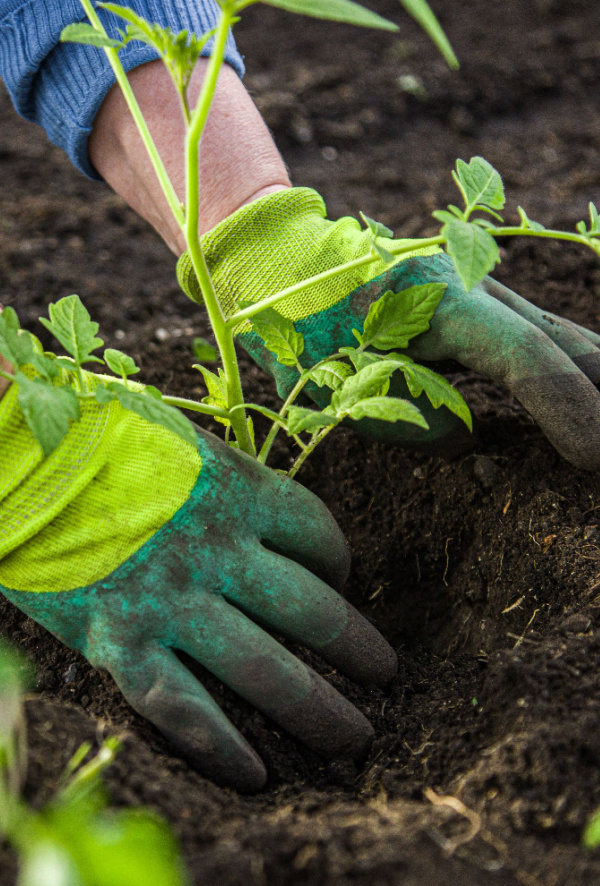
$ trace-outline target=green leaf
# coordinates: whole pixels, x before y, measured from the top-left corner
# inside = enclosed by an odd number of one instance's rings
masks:
[[[205,339],[201,337],[195,337],[193,341],[192,348],[195,358],[202,363],[212,363],[217,361],[219,357],[217,349]]]
[[[337,361],[329,361],[310,371],[310,378],[320,387],[326,386],[334,390],[338,390],[343,384],[346,378],[353,374],[353,370],[348,364]]]
[[[279,363],[288,366],[296,366],[299,358],[304,348],[304,340],[302,335],[296,331],[293,322],[281,315],[273,309],[267,308],[250,318],[253,331],[257,333],[263,341],[266,348],[276,354]],[[249,303],[240,303],[241,309],[249,307]]]
[[[597,809],[592,815],[588,821],[584,830],[583,837],[583,844],[586,849],[591,850],[597,848],[600,844],[600,809]]]
[[[427,34],[438,49],[448,64],[451,69],[457,70],[459,67],[459,63],[448,39],[426,0],[400,0],[400,2],[408,14],[412,16]]]
[[[347,356],[348,356],[357,372],[365,366],[378,361],[378,357],[375,355],[367,351],[360,351],[354,348],[348,347],[341,347],[339,352]],[[354,329],[353,332],[357,332]]]
[[[590,224],[589,234],[593,236],[600,235],[600,217],[594,203],[590,202],[589,204]]]
[[[443,405],[464,421],[468,428],[472,431],[472,419],[470,411],[460,392],[453,387],[446,378],[403,355],[398,355],[398,367],[403,373],[412,396],[416,398],[424,392],[435,409]]]
[[[317,411],[295,406],[290,406],[287,415],[287,432],[291,435],[296,435],[303,431],[313,431],[339,423],[338,418],[330,413]]]
[[[368,364],[355,374],[347,378],[340,389],[334,392],[331,401],[331,407],[338,417],[342,417],[357,403],[361,400],[379,394],[381,390],[397,367],[394,361],[383,360]]]
[[[49,305],[49,311],[50,321],[44,318],[40,318],[40,322],[53,334],[74,359],[77,366],[89,361],[102,362],[100,358],[93,356],[91,352],[105,344],[102,339],[95,337],[99,327],[97,323],[91,320],[89,313],[77,295],[73,295],[62,298],[58,302]]]
[[[388,291],[370,306],[364,325],[362,340],[364,346],[371,345],[381,350],[389,350],[396,347],[407,347],[411,338],[427,330],[432,317],[445,292],[446,284],[431,283],[411,287],[396,293]]]
[[[70,422],[80,419],[79,403],[75,391],[69,385],[55,386],[40,378],[30,379],[21,372],[16,372],[16,379],[18,386],[18,401],[30,430],[41,445],[45,456],[50,455],[68,433]]]
[[[365,418],[371,418],[390,422],[405,421],[419,426],[428,429],[428,424],[418,408],[407,400],[392,397],[380,396],[375,396],[359,401],[349,410],[348,415],[351,419],[358,420]]]
[[[140,369],[132,358],[117,349],[107,348],[104,352],[104,359],[112,372],[123,377],[127,377],[138,373]]]
[[[200,364],[194,364],[193,368],[197,369],[203,376],[208,392],[208,396],[203,398],[203,402],[226,409],[228,408],[227,397],[226,382],[225,377],[221,368],[219,368],[219,374],[217,375],[205,367]]]
[[[531,220],[527,215],[524,209],[520,206],[517,207],[521,222],[521,226],[526,230],[539,231],[544,231],[545,227],[541,224],[537,222]]]
[[[443,224],[450,223],[454,222],[456,218],[456,214],[445,210],[436,210],[431,214],[434,218]],[[463,214],[461,211],[461,221]]]
[[[217,375],[205,367],[200,364],[194,364],[193,368],[197,369],[203,375],[204,381],[208,391],[208,395],[202,399],[202,403],[224,409],[228,409],[228,402],[226,384],[226,380],[222,369],[219,367]],[[216,421],[226,426],[230,424],[229,420],[214,416]]]
[[[99,386],[96,390],[96,402],[107,402],[112,393],[124,408],[137,414],[149,422],[159,425],[176,434],[196,448],[198,447],[196,432],[187,418],[176,408],[165,403],[154,395],[131,390],[119,382],[111,382],[104,386]]]
[[[77,879],[64,881],[71,886],[144,886],[154,883],[164,886],[184,886],[187,882],[177,844],[167,824],[151,812],[143,809],[107,810],[95,811],[94,804],[68,803],[57,803],[42,812],[41,832],[45,840],[63,848],[78,875]],[[31,886],[49,886],[49,879],[33,880]],[[63,886],[62,879],[51,882]]]
[[[123,46],[122,42],[107,36],[95,29],[92,25],[84,23],[78,23],[69,25],[62,30],[60,37],[61,42],[71,42],[90,45],[98,47],[119,48]]]
[[[33,336],[25,330],[21,330],[17,314],[12,307],[6,307],[0,314],[0,353],[17,368],[31,362],[34,352]]]
[[[32,841],[25,852],[20,865],[19,876],[19,886],[62,886],[85,886],[81,878],[75,861],[59,839],[53,840],[44,834],[40,839]]]
[[[381,223],[372,219],[362,212],[359,213],[361,217],[374,237],[381,237],[392,238],[394,235],[393,231]]]
[[[397,257],[391,252],[376,241],[372,241],[372,248],[377,255],[384,263],[388,264],[396,261]]]
[[[467,164],[461,160],[457,160],[456,167],[453,177],[461,192],[465,201],[467,212],[473,210],[479,203],[492,209],[503,209],[505,204],[504,189],[500,175],[484,158],[476,156]]]
[[[447,250],[453,259],[458,273],[467,291],[481,282],[500,260],[499,250],[494,237],[479,226],[457,220],[445,225],[441,232],[447,238]]]
[[[267,4],[291,12],[317,18],[392,31],[398,31],[398,26],[354,2],[350,0],[261,0]]]

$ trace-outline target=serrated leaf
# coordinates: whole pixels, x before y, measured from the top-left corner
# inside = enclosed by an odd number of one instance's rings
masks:
[[[226,381],[221,369],[219,369],[219,374],[217,375],[205,367],[200,364],[194,364],[193,368],[197,369],[202,375],[208,391],[208,397],[204,398],[203,402],[210,402],[211,405],[227,408],[227,400]]]
[[[521,222],[521,224],[524,228],[535,231],[542,231],[546,228],[541,224],[530,219],[524,209],[520,206],[517,207]]]
[[[108,348],[104,352],[104,358],[111,371],[123,377],[127,377],[139,373],[140,369],[131,357],[116,349]]]
[[[500,256],[497,244],[493,236],[479,226],[457,220],[444,226],[442,233],[447,239],[446,247],[449,255],[453,258],[457,271],[467,291],[481,282],[500,260]]]
[[[212,363],[217,361],[219,357],[217,349],[205,339],[201,337],[195,337],[193,341],[192,348],[195,358],[202,363]]]
[[[12,307],[6,307],[0,314],[0,354],[16,367],[22,366],[29,363],[34,352],[33,338],[26,330],[21,330],[17,314]]]
[[[370,363],[362,368],[354,375],[348,377],[344,382],[341,388],[334,392],[331,401],[331,408],[339,417],[347,413],[355,404],[364,399],[379,394],[391,375],[397,367],[393,361],[382,360],[375,363]]]
[[[98,47],[119,48],[122,46],[122,42],[107,36],[95,29],[92,25],[84,23],[78,23],[69,25],[62,30],[60,37],[61,42],[71,42],[95,46]]]
[[[72,295],[62,298],[57,302],[49,305],[49,312],[50,320],[40,317],[40,322],[52,333],[74,359],[77,366],[89,361],[102,362],[98,357],[92,356],[92,352],[104,344],[103,340],[96,337],[99,327],[98,323],[91,320],[89,313],[77,295]]]
[[[336,416],[326,412],[320,412],[310,409],[290,405],[287,416],[287,430],[290,435],[295,435],[305,431],[313,431],[336,424],[338,420]]]
[[[321,19],[347,23],[359,26],[376,28],[391,31],[398,31],[398,26],[354,2],[350,0],[261,0],[267,4],[291,12]]]
[[[360,215],[367,227],[373,235],[375,237],[381,237],[391,238],[395,235],[393,231],[381,223],[369,217],[361,211]]]
[[[144,388],[144,392],[148,395],[160,400],[162,400],[163,396],[160,390],[154,386],[150,385],[146,385]]]
[[[279,363],[288,366],[296,366],[299,358],[304,349],[304,337],[296,331],[292,321],[284,317],[273,309],[268,308],[254,315],[250,319],[253,331],[263,340],[265,347],[276,355]],[[249,303],[240,302],[240,308],[249,307]]]
[[[75,392],[70,385],[55,386],[41,378],[30,379],[21,372],[16,372],[16,379],[18,386],[18,402],[30,430],[41,446],[45,456],[50,455],[68,433],[70,422],[80,419],[79,403]]]
[[[203,403],[220,408],[227,409],[228,405],[226,382],[223,371],[220,367],[217,375],[201,364],[194,364],[193,367],[201,372],[208,391],[208,395],[202,399]],[[215,416],[215,420],[226,426],[230,424],[229,420],[221,418]]]
[[[472,431],[472,419],[470,411],[460,392],[449,383],[447,379],[430,369],[402,355],[398,355],[398,367],[403,373],[411,394],[415,399],[424,392],[435,409],[443,405],[464,421],[468,428]]]
[[[437,19],[426,0],[400,0],[400,2],[408,14],[410,14],[424,30],[438,49],[451,69],[457,70],[459,67],[459,63],[450,43]]]
[[[444,224],[447,223],[452,223],[456,218],[456,214],[445,210],[436,210],[431,214],[434,218]],[[462,211],[461,214],[462,217]]]
[[[388,264],[396,261],[397,257],[391,252],[376,241],[372,241],[372,248],[377,255],[384,263]]]
[[[504,189],[500,174],[484,158],[477,156],[470,160],[469,164],[459,159],[456,164],[456,170],[452,175],[464,197],[467,212],[475,208],[477,204],[481,204],[492,209],[503,209],[505,204]]]
[[[396,293],[389,291],[370,306],[365,322],[362,339],[363,344],[371,345],[382,351],[397,347],[407,347],[410,339],[428,329],[430,320],[443,296],[447,284],[431,283],[411,287]]]
[[[382,396],[376,396],[359,401],[349,410],[348,415],[351,419],[358,420],[365,418],[371,418],[391,422],[404,421],[428,429],[428,424],[418,408],[413,404],[406,400],[398,398]]]
[[[329,361],[320,366],[310,371],[310,378],[320,387],[326,386],[333,390],[338,390],[344,383],[345,379],[354,374],[352,369],[348,364],[337,361]]]
[[[141,392],[131,390],[119,382],[110,382],[106,386],[109,392],[114,394],[124,408],[137,414],[149,422],[159,425],[176,434],[196,448],[198,444],[195,430],[187,418],[176,408],[165,403],[154,396]],[[98,400],[99,387],[96,391],[96,399]]]
[[[368,351],[358,351],[357,349],[349,347],[343,347],[339,349],[340,353],[348,356],[356,371],[358,371],[371,363],[377,362],[378,358]]]

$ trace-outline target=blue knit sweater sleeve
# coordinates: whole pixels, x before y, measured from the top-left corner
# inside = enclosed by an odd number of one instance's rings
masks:
[[[42,125],[51,141],[65,150],[75,166],[90,178],[100,178],[89,162],[87,151],[87,141],[95,115],[115,79],[103,50],[85,45],[60,43],[60,33],[67,24],[87,19],[79,0],[0,0],[0,76],[6,85],[16,109],[25,118]],[[148,20],[170,27],[174,31],[186,30],[201,35],[216,26],[219,9],[216,0],[122,0],[122,5],[127,5]],[[134,40],[119,53],[126,71],[158,57],[154,49]],[[242,77],[243,61],[230,37],[225,59]],[[98,13],[109,34],[116,36],[120,21],[104,10],[98,9]],[[212,40],[203,51],[204,56],[210,53]]]

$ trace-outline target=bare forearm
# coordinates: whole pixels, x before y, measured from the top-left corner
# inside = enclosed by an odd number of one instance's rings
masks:
[[[209,230],[241,206],[264,194],[290,186],[286,169],[266,126],[236,73],[226,65],[221,72],[214,101],[202,140],[200,156],[200,234]],[[89,155],[94,166],[116,192],[120,194],[135,211],[151,223],[176,255],[180,254],[186,249],[183,235],[172,216],[120,90],[116,85],[108,94],[96,118],[89,142]],[[184,161],[185,127],[177,96],[162,62],[156,61],[135,68],[128,76],[178,197],[183,200],[185,192],[185,166]],[[208,63],[206,59],[200,59],[190,85],[189,96],[192,107],[200,91]]]

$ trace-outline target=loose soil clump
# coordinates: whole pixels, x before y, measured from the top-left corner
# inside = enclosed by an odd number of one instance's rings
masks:
[[[553,886],[600,883],[600,856],[581,849],[581,830],[600,799],[600,478],[574,469],[553,451],[524,410],[505,392],[471,372],[453,373],[482,427],[473,451],[449,462],[370,443],[345,431],[333,434],[299,478],[326,502],[351,542],[354,566],[345,593],[398,648],[400,671],[387,692],[359,689],[300,648],[295,650],[351,698],[375,725],[376,739],[366,760],[323,762],[196,667],[196,671],[268,765],[270,782],[259,796],[243,797],[211,785],[171,752],[158,733],[129,708],[113,682],[5,602],[0,605],[1,633],[27,651],[37,666],[39,694],[27,702],[30,748],[27,798],[37,806],[47,800],[68,757],[83,740],[124,732],[124,748],[106,779],[115,804],[146,804],[168,816],[179,836],[194,883],[227,886],[430,884]],[[549,227],[572,227],[600,195],[600,112],[596,101],[600,70],[600,7],[595,0],[514,0],[510,3],[436,1],[435,7],[463,63],[459,74],[450,73],[417,28],[406,21],[397,36],[288,17],[271,8],[249,9],[237,34],[248,65],[247,84],[281,147],[295,182],[322,192],[332,218],[362,210],[407,237],[432,232],[431,210],[456,199],[450,173],[456,159],[481,154],[501,171],[510,197],[508,217],[516,217],[517,203]],[[172,258],[155,234],[106,188],[84,180],[38,131],[19,120],[1,94],[0,293],[18,309],[23,324],[47,341],[37,318],[51,301],[77,291],[104,332],[107,345],[122,348],[143,365],[143,379],[175,394],[204,394],[200,378],[189,366],[192,337],[207,334],[206,323],[174,283]],[[539,305],[600,331],[600,264],[591,254],[555,243],[507,242],[497,277]],[[271,380],[241,357],[249,397],[271,406],[276,402]],[[0,849],[2,883],[15,883],[15,858]],[[377,0],[375,10],[400,19],[397,3]],[[292,450],[279,443],[277,466],[290,464]]]

